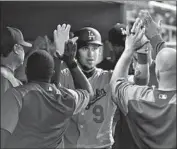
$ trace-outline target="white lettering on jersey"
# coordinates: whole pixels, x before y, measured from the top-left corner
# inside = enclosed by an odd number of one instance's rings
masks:
[[[93,100],[90,101],[86,108],[87,111],[90,107],[92,105],[103,97],[106,96],[106,91],[103,89],[98,90],[100,89],[96,89],[96,94],[94,96]]]

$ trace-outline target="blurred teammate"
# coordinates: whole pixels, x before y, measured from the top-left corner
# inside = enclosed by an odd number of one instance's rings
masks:
[[[74,83],[77,90],[72,90],[61,87],[57,89],[55,85],[51,84],[51,78],[54,73],[54,61],[52,56],[47,52],[43,50],[36,51],[29,56],[27,63],[26,71],[28,82],[27,84],[14,88],[9,89],[4,95],[1,104],[1,148],[56,148],[61,141],[61,138],[65,132],[69,124],[69,120],[73,114],[77,114],[81,110],[87,106],[89,100],[93,93],[92,89],[88,81],[77,65],[74,61],[73,51],[76,51],[76,47],[73,42],[69,42],[67,47],[70,49],[66,49],[67,53],[65,61],[67,63],[71,73],[74,79]]]
[[[156,56],[161,49],[165,47],[164,41],[161,37],[161,20],[157,23],[154,21],[147,10],[141,10],[139,13],[139,17],[143,22],[144,27],[145,25],[145,34],[148,39],[149,39],[152,46],[152,51],[151,49],[148,59],[149,57],[150,67],[150,75],[149,82],[148,86],[153,86],[158,87],[158,83],[155,73],[155,60]]]
[[[98,67],[102,67],[104,69],[109,69],[107,70],[114,69],[115,66],[117,61],[118,61],[124,50],[125,46],[126,30],[125,32],[126,26],[123,24],[121,24],[117,23],[117,24],[112,27],[114,28],[111,28],[108,35],[109,39],[109,43],[108,43],[112,50],[112,57],[111,61],[109,60],[103,60],[98,66]],[[137,84],[142,84],[144,85],[148,83],[149,78],[147,69],[150,67],[145,64],[141,65],[140,63],[139,65],[139,58],[140,60],[143,55],[145,57],[149,54],[145,52],[145,48],[146,49],[149,51],[151,50],[151,46],[148,40],[144,37],[143,41],[142,39],[142,45],[137,49],[139,49],[136,55],[138,55],[138,56],[136,60],[137,61],[132,61],[129,70],[129,72],[130,77],[128,78]],[[128,126],[122,113],[119,112],[119,110],[118,108],[117,111],[116,111],[113,123],[113,131],[115,140],[115,144],[113,146],[114,149],[121,148],[126,148],[130,146],[132,147],[135,146],[133,139],[128,128]],[[143,72],[145,72],[139,75],[137,72],[139,71]],[[135,78],[134,76],[134,69],[137,71],[135,71]],[[131,65],[135,62],[136,65]],[[119,116],[118,112],[119,113],[121,114]]]
[[[25,57],[23,65],[16,70],[15,73],[16,78],[18,78],[22,83],[23,81],[23,84],[27,83],[27,77],[25,71],[27,60],[30,55],[35,51],[40,50],[44,50],[49,51],[46,49],[50,49],[49,48],[53,50],[54,51],[56,51],[56,49],[54,45],[52,45],[52,43],[48,38],[47,36],[38,36],[34,41],[31,49],[27,50],[25,50]]]
[[[21,82],[14,76],[14,72],[19,66],[23,64],[24,58],[24,51],[23,46],[29,47],[33,46],[31,44],[24,41],[23,35],[20,30],[15,28],[9,27],[8,27],[3,30],[2,29],[1,40],[1,80],[1,98],[2,96],[8,88],[13,87],[15,87],[21,85]]]
[[[160,31],[161,25],[160,27],[160,22],[159,20],[159,24],[155,23],[147,10],[141,10],[139,14],[140,19],[144,22],[145,28],[145,35],[148,39],[150,42],[143,48],[137,52],[134,53],[133,61],[133,65],[135,70],[135,75],[139,73],[136,72],[143,72],[140,68],[136,69],[136,67],[139,62],[137,61],[141,61],[143,57],[148,59],[149,69],[149,81],[148,86],[150,87],[154,86],[158,87],[158,84],[157,79],[155,73],[155,61],[156,56],[160,50],[164,47],[165,47],[164,42],[161,37],[160,35]],[[121,133],[116,133],[117,137],[115,138],[116,140],[115,146],[117,149],[119,145],[120,148],[127,148],[136,149],[137,147],[131,135],[127,124],[126,118],[121,111],[120,115],[121,123],[120,122],[121,126],[120,127],[116,127],[116,131],[120,132]],[[145,52],[141,51],[147,47],[148,45],[149,49],[147,55],[149,57],[141,56],[143,54],[140,54]],[[142,74],[142,78],[146,78],[143,76]],[[140,59],[138,60],[138,56]],[[144,67],[143,64],[142,67]],[[118,129],[120,128],[121,130]]]
[[[128,124],[134,139],[136,143],[139,148],[176,148],[176,115],[174,114],[176,110],[176,50],[168,48],[163,48],[158,54],[156,58],[156,76],[158,80],[158,88],[154,88],[146,86],[141,86],[135,85],[127,81],[128,69],[136,49],[145,32],[145,28],[141,29],[141,24],[138,24],[137,30],[133,33],[130,34],[128,28],[127,31],[126,45],[125,50],[120,59],[117,63],[110,82],[112,89],[113,97],[115,101],[119,107],[126,117]],[[163,44],[160,40],[155,44]],[[148,61],[147,57],[143,62]]]
[[[104,50],[108,50],[109,50],[111,58],[110,60],[106,58],[105,59],[104,58],[102,62],[97,65],[98,68],[102,68],[104,70],[113,70],[115,66],[117,61],[120,57],[124,50],[125,44],[125,39],[126,35],[124,31],[125,31],[126,26],[124,24],[120,24],[118,23],[116,24],[109,30],[108,35],[108,40],[110,41],[107,41],[107,46],[110,48],[108,49],[106,48],[108,47],[105,47],[106,49]]]
[[[109,30],[108,37],[109,41],[107,43],[110,50],[111,58],[110,60],[104,59],[101,63],[96,66],[100,68],[101,68],[105,70],[113,70],[116,64],[123,52],[125,47],[125,42],[126,34],[125,29],[126,31],[126,26],[123,24],[117,23]],[[113,123],[113,130],[114,140],[115,142],[112,148],[115,149],[122,148],[125,143],[126,142],[130,143],[130,141],[132,142],[131,134],[130,133],[128,127],[123,118],[122,114],[119,110],[119,108],[117,108],[117,109],[114,116]],[[131,65],[129,69],[129,75],[134,75],[134,73],[132,65]],[[106,49],[104,50],[109,50],[105,47]],[[126,139],[123,137],[126,136]],[[132,146],[132,143],[131,144]]]

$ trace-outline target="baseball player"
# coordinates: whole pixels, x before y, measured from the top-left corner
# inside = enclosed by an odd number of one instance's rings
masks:
[[[14,76],[14,72],[19,66],[23,64],[24,58],[24,51],[23,46],[29,47],[33,46],[31,44],[24,41],[23,35],[19,29],[10,27],[6,27],[3,31],[2,29],[1,46],[1,98],[4,93],[5,93],[7,89],[11,87],[15,87],[21,85],[21,82]]]
[[[148,79],[145,77],[143,77],[147,75],[143,75],[144,72],[141,69],[143,66],[145,71],[148,68],[143,64],[139,64],[139,62],[141,63],[143,57],[147,59],[148,59],[149,69],[149,81],[148,86],[152,87],[153,86],[159,87],[158,86],[157,79],[155,73],[155,61],[154,61],[157,54],[164,46],[164,42],[161,38],[159,32],[161,27],[160,24],[160,20],[158,25],[152,19],[152,18],[148,12],[149,11],[141,10],[139,16],[143,22],[147,22],[144,25],[146,26],[145,35],[148,39],[150,42],[151,43],[147,43],[142,49],[146,49],[148,46],[149,51],[148,49],[147,54],[146,56],[144,50],[138,50],[138,51],[134,53],[133,60],[133,65],[135,70],[135,75],[138,75],[138,72],[143,72],[141,77],[139,77],[141,81],[137,80],[139,79],[136,79],[136,83],[140,82],[140,86],[141,85],[143,84],[141,82],[147,82]],[[115,146],[114,144],[115,149],[119,148],[117,147],[124,148],[130,148],[131,145],[131,149],[136,149],[137,147],[129,130],[128,125],[125,118],[126,118],[121,111],[120,116],[120,125],[122,126],[117,125],[116,127],[115,138]],[[141,66],[140,69],[137,67]],[[133,76],[132,76],[128,78],[135,77]],[[138,61],[138,57],[140,58]],[[141,55],[144,54],[144,56]],[[144,20],[146,19],[147,21]],[[131,80],[130,78],[129,81]],[[137,64],[138,62],[138,66]]]
[[[158,88],[153,88],[146,86],[141,86],[135,85],[127,81],[126,77],[128,73],[128,69],[132,58],[136,48],[143,36],[145,32],[145,28],[141,29],[141,25],[139,24],[134,34],[132,33],[130,34],[128,28],[127,31],[126,45],[125,50],[121,57],[117,63],[110,82],[112,88],[113,98],[119,107],[126,117],[128,124],[134,139],[136,143],[139,148],[176,148],[176,115],[174,115],[176,108],[176,51],[175,49],[167,48],[163,48],[158,54],[155,61],[156,63],[156,75],[158,79]],[[154,27],[153,30],[155,32],[147,32],[152,34],[151,38],[159,35],[156,29]],[[156,45],[162,45],[164,42],[161,40],[156,41]],[[149,27],[156,24],[149,22]],[[146,30],[151,29],[153,28],[146,28]],[[147,59],[142,60],[147,62]]]
[[[10,89],[5,93],[1,102],[1,148],[56,148],[61,141],[61,138],[65,132],[69,124],[69,120],[73,114],[76,114],[88,105],[89,100],[93,93],[92,88],[88,81],[77,65],[74,61],[73,50],[76,51],[76,47],[72,40],[71,42],[68,43],[67,55],[63,55],[70,71],[73,76],[74,83],[77,89],[78,90],[71,90],[66,88],[60,87],[57,89],[55,85],[51,84],[51,78],[54,72],[54,62],[53,58],[49,53],[44,50],[39,50],[31,54],[28,59],[27,64],[26,71],[28,82],[26,85],[24,85]],[[57,35],[55,39],[60,39]],[[65,32],[66,28],[62,31]],[[77,80],[79,76],[80,80]]]
[[[113,115],[116,109],[116,105],[112,102],[111,97],[111,91],[109,86],[109,82],[111,77],[112,71],[105,71],[101,69],[96,68],[97,61],[99,57],[101,52],[99,47],[102,46],[101,37],[100,33],[95,29],[90,27],[86,27],[74,33],[77,38],[78,36],[77,45],[77,49],[78,49],[76,57],[79,65],[82,70],[82,72],[86,75],[88,79],[91,84],[94,91],[94,96],[85,109],[83,109],[80,113],[73,117],[67,130],[66,134],[63,139],[64,148],[109,148],[113,144],[112,129],[112,125]],[[67,69],[63,69],[61,75],[60,82],[61,84],[70,88],[74,88],[75,86],[70,75],[70,73]],[[63,147],[61,145],[59,148]]]
[[[77,57],[77,61],[84,74],[86,75],[88,79],[91,84],[94,91],[94,97],[89,103],[87,107],[78,114],[72,118],[69,127],[66,132],[63,139],[63,143],[58,147],[62,149],[62,145],[65,148],[110,148],[114,142],[112,134],[112,124],[115,111],[117,107],[111,99],[111,92],[110,88],[109,83],[112,73],[112,71],[105,71],[96,67],[97,61],[99,56],[101,52],[99,47],[102,46],[100,33],[96,29],[89,27],[85,27],[75,32],[75,36],[78,37],[77,44],[77,49],[78,49],[76,57]],[[60,83],[65,86],[69,88],[74,88],[73,82],[68,70],[64,69],[61,74]],[[60,30],[58,30],[58,34],[61,35]]]
[[[101,68],[105,70],[113,70],[115,66],[117,61],[120,57],[123,52],[125,45],[125,39],[126,35],[125,33],[126,25],[118,23],[116,24],[109,30],[108,35],[108,41],[106,41],[106,45],[103,47],[107,46],[106,49],[107,50],[109,50],[110,54],[109,60],[108,57],[104,58],[101,63],[100,63],[96,66],[99,68]]]

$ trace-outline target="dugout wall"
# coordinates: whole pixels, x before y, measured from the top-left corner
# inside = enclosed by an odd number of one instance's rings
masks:
[[[37,1],[39,2],[31,1],[20,1],[16,2],[10,1],[12,2],[1,1],[1,27],[6,26],[12,26],[21,29],[24,34],[26,39],[31,41],[35,40],[37,36],[47,35],[52,38],[53,29],[54,30],[58,24],[66,23],[70,23],[72,27],[72,32],[82,27],[86,26],[90,26],[95,28],[99,30],[102,36],[103,42],[107,37],[108,31],[114,24],[118,22],[123,23],[126,21],[124,7],[124,3],[112,2],[90,1],[52,1],[54,2],[46,1]]]

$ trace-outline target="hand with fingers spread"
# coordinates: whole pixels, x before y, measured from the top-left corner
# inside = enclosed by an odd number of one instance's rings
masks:
[[[73,38],[68,40],[68,41],[65,45],[65,50],[63,56],[63,58],[62,58],[68,66],[70,66],[74,63],[72,62],[75,62],[75,58],[77,50],[77,46],[76,42],[78,38],[79,37],[75,37]]]
[[[135,33],[139,27],[142,28],[143,26],[143,21],[139,18],[138,17],[133,25],[132,30],[131,28],[131,33],[134,34],[135,34]],[[149,43],[149,41],[145,35],[144,34],[141,40],[140,45],[141,46],[137,47],[137,50],[141,48],[148,43]],[[138,26],[139,23],[140,26]]]
[[[128,25],[126,28],[126,34],[127,34],[125,42],[125,50],[127,50],[133,52],[137,50],[138,48],[142,46],[142,42],[141,42],[145,32],[145,28],[141,28],[142,24],[142,21],[137,20],[134,24],[132,28],[131,33],[130,33]]]
[[[144,27],[145,25],[145,35],[146,35],[148,39],[150,39],[156,35],[160,34],[161,32],[161,24],[162,20],[159,20],[158,24],[153,20],[151,16],[147,10],[141,10],[139,13],[139,17],[143,22]]]
[[[67,24],[63,24],[61,27],[60,23],[57,27],[57,30],[54,30],[54,42],[56,47],[56,51],[57,55],[59,55],[61,57],[63,56],[65,48],[65,44],[69,39],[69,34],[71,26],[69,24],[65,25]]]

